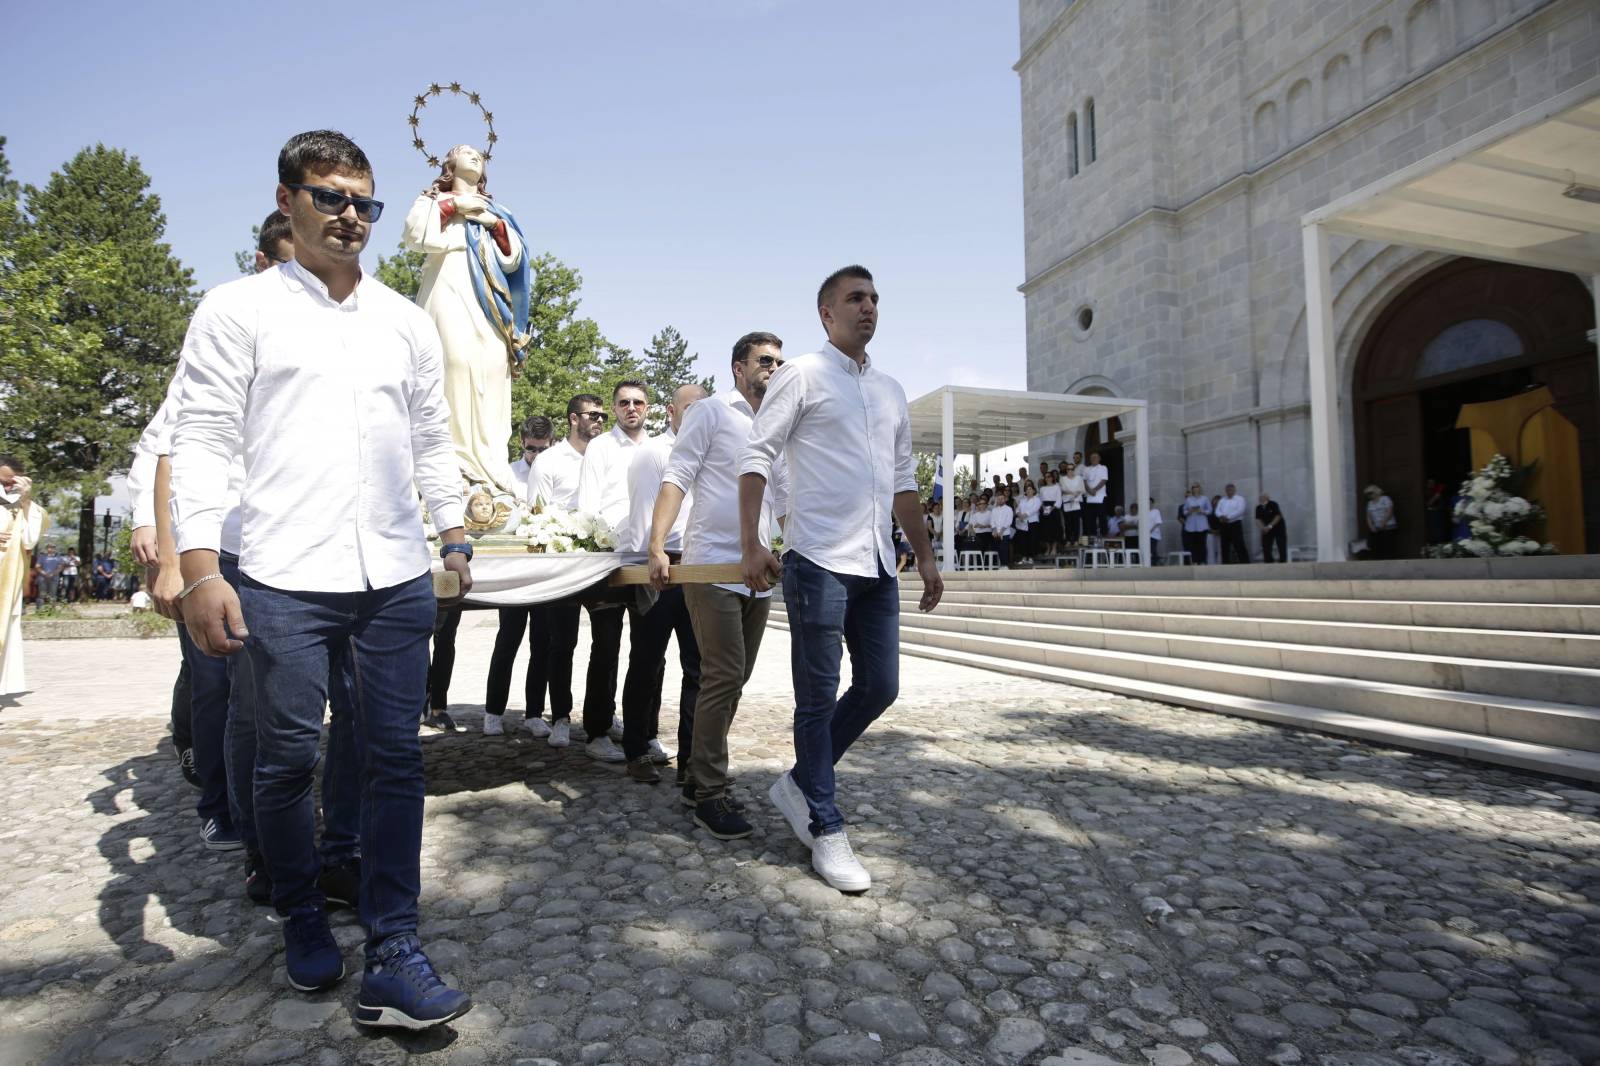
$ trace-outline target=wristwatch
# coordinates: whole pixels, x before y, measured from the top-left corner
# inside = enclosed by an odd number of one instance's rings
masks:
[[[474,550],[470,543],[462,542],[458,543],[443,543],[439,553],[442,560],[452,553],[464,554],[469,561],[473,556]]]

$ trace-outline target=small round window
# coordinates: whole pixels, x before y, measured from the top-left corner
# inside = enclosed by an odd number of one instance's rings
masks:
[[[1087,338],[1092,331],[1096,318],[1095,309],[1089,304],[1083,304],[1071,315],[1070,324],[1075,335],[1080,339]]]

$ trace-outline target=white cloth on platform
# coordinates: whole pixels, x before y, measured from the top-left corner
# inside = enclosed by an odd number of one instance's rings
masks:
[[[464,507],[443,391],[440,345],[434,324],[421,309],[368,275],[342,303],[333,301],[323,283],[293,260],[272,269],[219,286],[207,294],[189,325],[179,369],[181,399],[171,442],[177,550],[219,549],[232,460],[242,446],[246,472],[242,503],[241,571],[264,584],[290,591],[350,592],[393,586],[427,573],[430,558],[416,496],[419,489],[438,530],[461,526]]]
[[[512,365],[504,339],[485,314],[474,291],[468,258],[467,220],[456,216],[446,223],[441,216],[441,204],[454,199],[452,195],[419,195],[405,219],[402,240],[407,247],[424,252],[426,258],[415,303],[425,310],[437,328],[442,343],[444,395],[451,414],[449,427],[460,475],[473,483],[488,483],[507,493],[516,492],[506,449],[512,432]],[[516,270],[525,251],[515,230],[508,226],[503,228],[511,254],[502,254],[492,236],[484,231],[481,245],[490,248],[505,271]]]
[[[471,565],[473,585],[465,600],[468,605],[492,607],[511,607],[550,602],[572,596],[608,578],[613,571],[628,565],[642,565],[648,560],[642,552],[586,552],[495,554],[480,551],[473,559]],[[433,572],[443,571],[442,561],[436,559],[432,564]]]
[[[632,450],[641,446],[651,439],[642,434],[638,440],[633,439],[619,426],[614,426],[611,430],[590,441],[584,454],[578,482],[577,505],[579,510],[600,515],[615,529],[620,531],[627,521],[629,506],[628,471],[633,458]]]
[[[785,533],[785,546],[833,573],[869,577],[897,573],[897,557],[890,530],[894,495],[917,490],[906,399],[900,383],[867,360],[860,364],[828,342],[820,351],[793,358],[772,375],[739,467],[740,474],[758,474],[771,485],[779,456],[787,459],[791,486]]]
[[[526,497],[530,505],[541,504],[570,511],[577,509],[579,481],[584,456],[573,447],[569,440],[564,438],[539,455],[530,468],[527,482]]]

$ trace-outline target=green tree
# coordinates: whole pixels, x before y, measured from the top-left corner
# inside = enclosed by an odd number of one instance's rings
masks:
[[[49,329],[33,331],[31,352],[4,353],[13,363],[0,378],[9,386],[0,431],[27,455],[46,491],[75,491],[85,512],[79,522],[81,554],[92,554],[92,497],[107,490],[106,476],[129,466],[133,445],[161,401],[197,300],[192,277],[163,240],[166,219],[137,158],[98,144],[81,151],[41,187],[25,187],[25,209],[6,253],[7,269],[22,289],[34,285],[28,316],[47,315]]]
[[[697,382],[709,392],[714,391],[714,376],[697,378],[694,373],[698,355],[689,353],[687,340],[672,326],[668,325],[652,337],[650,343],[641,354],[641,362],[645,381],[649,387],[653,400],[659,405],[664,405],[678,387]],[[652,411],[649,423],[650,432],[657,433],[664,431],[666,423],[665,406],[659,406]]]
[[[255,257],[260,236],[260,226],[256,225],[251,227],[251,245],[244,250],[234,253],[235,264],[240,274],[246,276],[254,275],[256,272]]]
[[[389,257],[379,256],[376,275],[380,282],[414,301],[420,288],[425,259],[425,254],[419,250],[407,249],[403,242],[397,248],[395,254]]]

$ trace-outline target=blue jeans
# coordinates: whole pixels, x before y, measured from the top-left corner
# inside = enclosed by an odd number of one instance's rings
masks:
[[[227,771],[226,738],[229,692],[228,668],[225,660],[208,656],[193,643],[185,626],[179,625],[178,630],[183,658],[188,671],[190,740],[196,773],[200,781],[200,793],[195,809],[202,822],[213,819],[226,828],[236,825],[230,802]]]
[[[881,569],[875,578],[833,573],[793,551],[785,554],[782,579],[784,599],[790,630],[792,674],[796,700],[794,735],[796,759],[793,775],[810,808],[812,833],[820,835],[843,830],[844,820],[836,805],[834,767],[863,731],[897,699],[899,672],[899,595],[897,578]],[[842,696],[838,696],[842,640],[851,655],[852,685]]]
[[[245,649],[254,679],[258,749],[255,766],[254,799],[261,854],[274,884],[272,902],[281,915],[299,907],[324,903],[317,881],[321,862],[313,845],[314,815],[311,794],[330,673],[341,655],[346,667],[333,676],[346,679],[360,769],[361,919],[366,928],[369,960],[390,936],[415,933],[417,926],[424,791],[423,762],[417,727],[428,672],[428,648],[437,607],[427,574],[393,587],[348,593],[277,590],[242,575],[240,596],[249,631]]]
[[[341,653],[330,666],[329,683],[330,721],[322,781],[323,832],[320,856],[324,865],[345,863],[359,858],[360,783],[352,721],[352,710],[345,658]],[[260,854],[253,792],[257,749],[256,698],[249,656],[241,652],[226,659],[230,687],[226,731],[227,778],[235,814],[235,825],[249,853]],[[237,557],[226,553],[219,556],[222,575],[237,592],[241,585]]]

